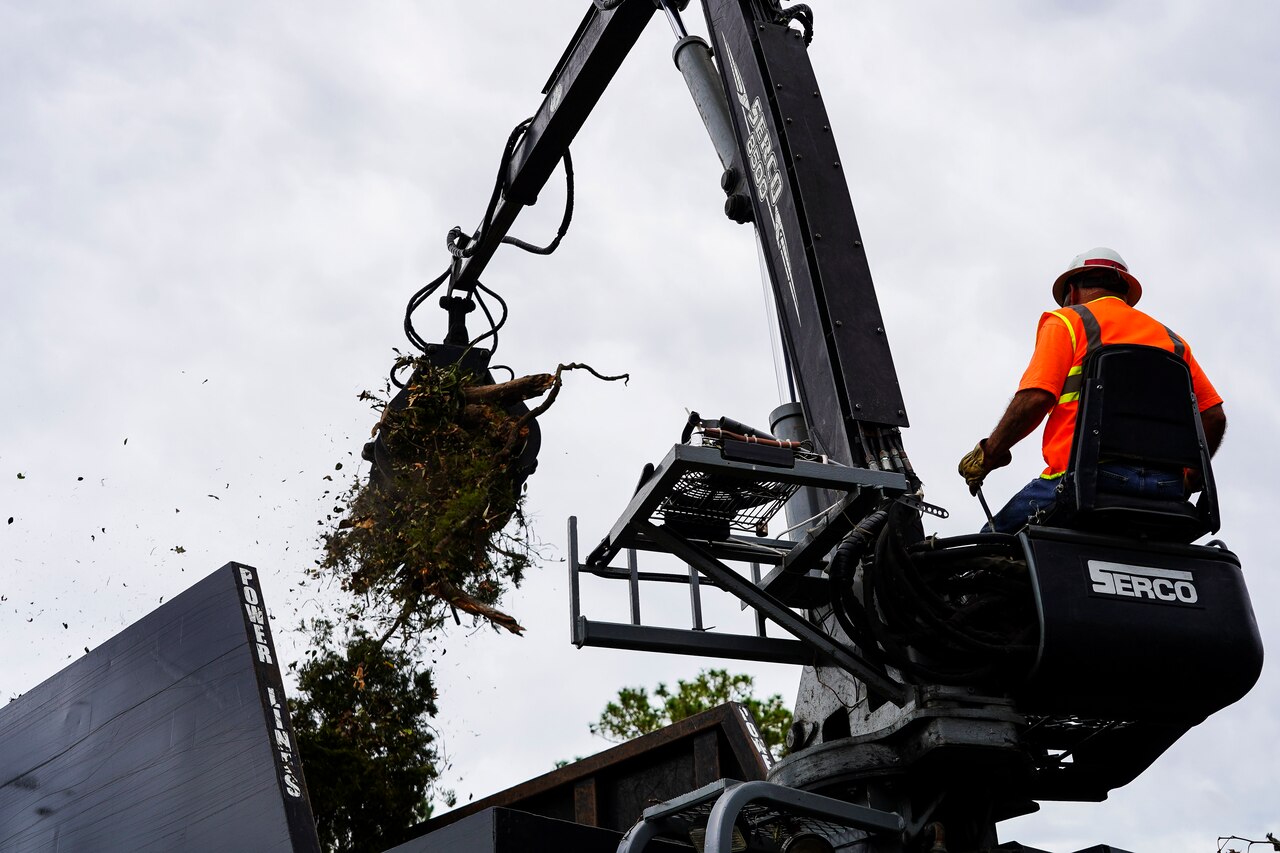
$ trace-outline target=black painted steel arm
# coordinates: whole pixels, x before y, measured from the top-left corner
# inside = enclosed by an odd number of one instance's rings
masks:
[[[505,190],[489,226],[468,249],[468,257],[455,261],[452,288],[471,291],[521,210],[533,203],[637,39],[656,11],[654,3],[628,0],[605,12],[591,6],[543,92],[546,96],[515,151],[506,176]]]
[[[503,194],[487,224],[454,263],[450,290],[471,291],[522,208],[533,203],[646,25],[661,6],[677,35],[676,61],[684,75],[727,172],[724,182],[738,219],[757,223],[790,365],[812,439],[820,450],[843,464],[911,473],[898,433],[907,417],[848,187],[802,33],[788,26],[791,16],[760,0],[702,0],[714,50],[714,64],[701,40],[687,35],[676,11],[686,4],[677,0],[622,0],[592,4],[543,91],[546,97],[514,149],[503,182]]]

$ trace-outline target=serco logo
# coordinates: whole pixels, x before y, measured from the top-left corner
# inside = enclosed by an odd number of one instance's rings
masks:
[[[1198,592],[1194,584],[1194,577],[1191,572],[1089,560],[1087,564],[1093,593],[1097,594],[1155,601],[1173,604],[1191,605],[1198,602]]]

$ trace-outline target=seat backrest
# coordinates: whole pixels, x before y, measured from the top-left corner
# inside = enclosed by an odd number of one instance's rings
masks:
[[[1187,363],[1178,355],[1156,347],[1128,344],[1102,346],[1086,360],[1072,451],[1054,524],[1186,542],[1219,528],[1218,505],[1205,437]],[[1176,472],[1187,468],[1199,472],[1204,485],[1195,506],[1182,499],[1150,499],[1098,494],[1098,463],[1115,462]]]

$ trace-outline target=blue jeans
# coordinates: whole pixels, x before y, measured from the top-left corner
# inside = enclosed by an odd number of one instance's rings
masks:
[[[1181,474],[1164,470],[1144,468],[1108,462],[1098,467],[1098,490],[1104,492],[1142,497],[1177,499],[1184,497],[1184,486]],[[1062,482],[1062,477],[1052,479],[1036,478],[1020,491],[994,516],[994,532],[1015,533],[1034,517],[1048,512],[1056,502],[1058,485]],[[992,532],[992,524],[983,524],[981,532]]]

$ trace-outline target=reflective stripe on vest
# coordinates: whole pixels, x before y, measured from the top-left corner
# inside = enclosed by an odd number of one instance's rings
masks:
[[[1084,385],[1084,366],[1089,356],[1103,346],[1102,326],[1092,310],[1084,305],[1070,305],[1049,313],[1061,320],[1067,327],[1071,340],[1073,359],[1045,429],[1044,452],[1048,466],[1040,477],[1052,480],[1063,475],[1068,461],[1068,441],[1073,441],[1074,421]],[[1158,323],[1155,329],[1163,329],[1172,353],[1185,361],[1187,350],[1185,342],[1167,326]],[[1110,330],[1110,335],[1122,342],[1137,330],[1126,319],[1124,324]],[[1137,336],[1151,345],[1158,345],[1152,336],[1154,331],[1144,320],[1138,324],[1145,329]],[[1080,331],[1084,337],[1084,352],[1080,353]],[[1080,319],[1078,326],[1068,312],[1072,312]],[[1110,317],[1115,313],[1104,311],[1104,316]]]
[[[1070,368],[1067,378],[1064,382],[1058,402],[1059,404],[1071,402],[1078,400],[1083,384],[1083,365],[1078,365]]]

